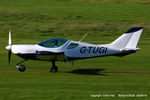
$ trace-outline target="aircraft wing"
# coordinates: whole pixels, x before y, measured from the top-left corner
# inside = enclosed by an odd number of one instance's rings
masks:
[[[54,59],[58,61],[65,61],[66,59],[64,55],[64,52],[57,52],[43,51],[37,51],[36,54],[36,58],[40,60],[47,60],[48,61]]]

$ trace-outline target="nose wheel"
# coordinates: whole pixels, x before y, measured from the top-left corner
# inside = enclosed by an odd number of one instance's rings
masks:
[[[20,72],[24,72],[26,69],[27,68],[23,65],[16,65],[16,66]]]
[[[20,72],[24,72],[26,69],[27,68],[23,65],[19,65],[25,61],[27,60],[24,60],[18,63],[17,64],[16,66]]]

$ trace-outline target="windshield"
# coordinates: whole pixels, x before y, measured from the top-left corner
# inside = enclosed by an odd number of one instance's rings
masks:
[[[55,38],[51,39],[45,40],[37,44],[44,47],[52,48],[56,48],[61,46],[67,42],[68,40],[64,38]]]

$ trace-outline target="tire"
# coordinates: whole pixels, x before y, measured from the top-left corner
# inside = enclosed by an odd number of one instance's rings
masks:
[[[57,72],[58,70],[57,66],[53,66],[50,68],[50,72]]]
[[[19,68],[18,68],[20,72],[24,72],[26,69],[24,65],[19,65]]]

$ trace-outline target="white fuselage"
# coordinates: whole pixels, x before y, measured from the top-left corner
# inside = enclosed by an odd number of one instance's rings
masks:
[[[120,50],[111,48],[110,49],[109,45],[99,45],[84,43],[83,42],[71,41],[70,40],[63,45],[59,47],[55,48],[50,48],[41,46],[36,44],[37,45],[11,45],[11,49],[13,53],[25,59],[42,60],[50,61],[50,60],[54,59],[59,61],[62,60],[64,61],[69,60],[82,59],[95,57],[106,56],[116,54],[121,52]],[[68,47],[71,43],[75,43],[79,45],[78,46],[72,49],[68,49]],[[5,48],[9,48],[8,46]]]

